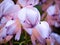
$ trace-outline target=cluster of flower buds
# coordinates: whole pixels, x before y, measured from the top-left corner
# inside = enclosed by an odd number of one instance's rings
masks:
[[[56,39],[57,42],[60,43],[58,39],[57,41],[57,38],[58,37],[60,37],[60,36],[56,34],[52,33],[50,32],[52,32],[50,26],[48,25],[54,25],[56,27],[60,27],[60,19],[59,21],[60,17],[60,12],[58,8],[54,5],[53,5],[48,8],[47,9],[46,11],[47,15],[47,19],[46,17],[47,21],[41,21],[41,17],[40,13],[37,8],[33,7],[39,3],[39,0],[17,0],[16,4],[13,4],[15,3],[11,0],[5,0],[1,2],[0,5],[0,43],[5,43],[9,41],[15,36],[15,40],[19,41],[20,39],[20,37],[22,29],[20,28],[22,28],[29,34],[33,45],[36,45],[36,39],[38,43],[39,41],[40,44],[38,45],[46,45],[47,42],[47,45],[49,41],[50,45],[54,45],[54,41],[55,43],[54,39]],[[42,0],[43,3],[47,1],[46,0]],[[58,36],[56,38],[56,35]]]

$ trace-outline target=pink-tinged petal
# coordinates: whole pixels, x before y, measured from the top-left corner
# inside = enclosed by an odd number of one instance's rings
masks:
[[[53,6],[54,5],[50,6],[47,10],[48,15],[53,15],[55,12],[55,5]]]
[[[0,33],[0,37],[5,37],[7,32],[7,29],[3,27],[1,30],[2,30]]]
[[[22,9],[18,12],[18,17],[21,23],[25,21],[26,17],[25,13],[26,15],[26,9],[24,8]]]
[[[8,8],[13,5],[14,5],[13,1],[11,0],[5,0],[1,2],[0,5],[0,18],[3,14],[4,12],[5,13]],[[6,14],[4,14],[4,15],[5,15]]]
[[[13,5],[11,6],[6,10],[4,14],[8,15],[12,14],[17,13],[20,9],[19,5]]]
[[[42,21],[40,25],[39,23],[36,27],[37,31],[40,33],[43,38],[47,38],[49,35],[51,31],[51,30],[48,23],[44,21]]]
[[[32,29],[31,28],[27,28],[23,27],[26,32],[30,35],[32,35]]]
[[[13,34],[14,31],[16,27],[16,25],[12,25],[16,22],[14,20],[10,20],[6,23],[5,27],[9,28],[8,29],[7,32],[7,34]]]
[[[10,7],[15,4],[14,3],[12,0],[7,1],[9,0],[5,0],[5,2],[3,6],[4,6],[4,10],[3,13],[5,13],[8,9]]]
[[[21,33],[21,24],[18,18],[17,17],[15,24],[16,25],[17,25],[15,30],[14,33],[15,35],[16,33],[15,37],[15,40],[19,41]]]
[[[32,33],[31,37],[31,40],[33,45],[36,45],[36,41],[35,43],[36,39]]]
[[[15,40],[19,41],[20,40],[21,30],[20,30],[16,33]]]
[[[11,35],[7,36],[4,38],[6,39],[0,38],[0,44],[5,43],[6,43],[12,39],[14,37]]]
[[[52,33],[51,35],[60,45],[60,35],[56,34],[57,33]]]
[[[11,40],[13,37],[12,35],[10,35],[6,36],[6,38],[4,39],[4,43],[5,43]]]
[[[41,33],[40,35],[36,28],[33,29],[33,34],[38,41],[43,45],[46,43],[45,42],[45,41],[43,37],[42,38]],[[44,43],[44,44],[43,44],[43,43]]]
[[[23,7],[28,6],[34,6],[38,4],[39,2],[39,0],[18,0],[17,3],[18,4]]]
[[[30,22],[26,19],[24,23],[22,25],[24,26],[22,27],[31,28]]]
[[[1,23],[4,24],[8,21],[4,16],[1,20]]]
[[[17,33],[20,29],[21,31],[21,24],[18,18],[14,21],[17,21],[13,24],[16,25],[16,29],[15,29],[14,33]]]
[[[5,27],[7,27],[15,23],[15,21],[14,20],[10,20],[6,23]]]
[[[16,26],[17,25],[11,25],[7,31],[7,35],[8,34],[12,35],[14,33]]]

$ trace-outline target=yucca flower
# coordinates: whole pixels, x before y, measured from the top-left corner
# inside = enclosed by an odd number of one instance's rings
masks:
[[[8,42],[9,40],[11,40],[12,37],[13,37],[13,34],[16,34],[16,36],[15,36],[15,40],[19,40],[20,37],[20,27],[19,27],[20,22],[18,23],[17,13],[20,9],[19,5],[15,5],[14,2],[12,0],[5,0],[0,3],[0,43],[5,43]],[[18,35],[19,35],[19,37],[17,38]],[[17,34],[19,34],[17,35]],[[18,28],[17,27],[18,27]],[[17,30],[17,31],[16,31]]]
[[[19,18],[24,30],[30,35],[32,43],[34,44],[32,45],[36,45],[35,41],[37,40],[43,45],[44,45],[43,42],[45,43],[45,38],[48,38],[51,31],[51,30],[48,23],[44,21],[41,22],[40,19],[40,14],[38,10],[37,9],[37,8],[29,6],[27,6],[23,8],[19,11],[18,19]],[[40,25],[40,23],[41,23],[41,24]]]
[[[18,0],[17,3],[18,4],[22,7],[30,6],[34,6],[38,4],[39,2],[39,0]]]

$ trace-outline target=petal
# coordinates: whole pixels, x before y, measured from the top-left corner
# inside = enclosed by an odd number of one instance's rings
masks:
[[[55,20],[54,24],[55,22],[55,27],[59,27],[59,25]]]
[[[4,6],[4,10],[3,13],[5,13],[9,7],[10,7],[15,4],[14,3],[12,0],[7,1],[9,0],[5,0]]]
[[[1,23],[4,24],[8,21],[4,16],[1,20]]]
[[[15,21],[14,20],[10,20],[6,23],[5,27],[7,27],[15,23]]]
[[[32,29],[31,28],[27,28],[23,27],[26,32],[30,35],[32,35]]]
[[[33,32],[32,32],[35,37],[39,42],[44,45],[45,43],[45,41],[43,37],[42,38],[41,33],[40,35],[36,28],[33,28]],[[44,44],[43,44],[43,43],[44,43]]]
[[[11,35],[7,36],[6,35],[5,39],[0,38],[0,44],[5,43],[6,43],[11,40],[13,36]]]
[[[13,5],[14,5],[14,4],[12,0],[7,1],[9,0],[5,0],[1,2],[3,3],[0,4],[0,18],[3,14],[4,12],[5,13],[8,8]],[[4,15],[5,15],[6,14],[4,14]]]
[[[36,39],[32,33],[31,38],[31,40],[33,45],[36,45],[35,39],[36,41]]]
[[[0,33],[0,37],[6,37],[7,29],[5,28],[0,29],[3,31],[1,32]]]
[[[31,25],[25,22],[21,25],[26,28],[31,28]]]
[[[11,35],[8,36],[7,35],[4,41],[4,43],[6,43],[12,39],[14,37]]]
[[[20,40],[21,30],[21,25],[19,19],[16,19],[16,23],[17,25],[15,31],[14,31],[16,35],[15,36],[15,40],[19,41]]]
[[[33,25],[39,21],[40,21],[40,14],[38,10],[36,8],[32,7],[27,7],[26,11],[27,19],[28,20],[30,21],[32,25]]]
[[[21,24],[18,18],[16,18],[16,21],[14,25],[16,25],[16,29],[15,29],[14,33],[17,33],[20,29],[21,31]]]
[[[17,3],[18,4],[22,6],[23,7],[28,6],[31,5],[29,6],[34,6],[38,4],[39,2],[39,0],[18,0]]]
[[[60,35],[56,34],[57,33],[52,33],[51,36],[54,37],[54,38],[60,45]]]
[[[7,34],[8,34],[12,35],[14,32],[16,28],[16,25],[11,25],[7,32]]]
[[[55,12],[55,5],[53,6],[54,5],[50,6],[47,10],[48,15],[53,15]]]
[[[8,15],[12,14],[17,13],[20,9],[19,5],[13,5],[7,9],[4,14]]]
[[[24,7],[26,6],[26,1],[28,0],[18,0],[17,3],[18,4]]]
[[[37,8],[34,8],[32,9],[36,11],[38,16],[38,20],[36,21],[40,22],[41,18],[41,16],[39,15],[41,15]]]
[[[39,23],[36,27],[37,31],[40,33],[43,38],[47,38],[49,35],[51,31],[51,30],[48,23],[44,21],[42,21],[40,25]]]
[[[21,30],[20,30],[16,33],[15,40],[19,41],[21,33]]]
[[[26,15],[25,16],[26,12],[26,9],[24,8],[22,9],[18,12],[18,17],[21,23],[25,21]]]

